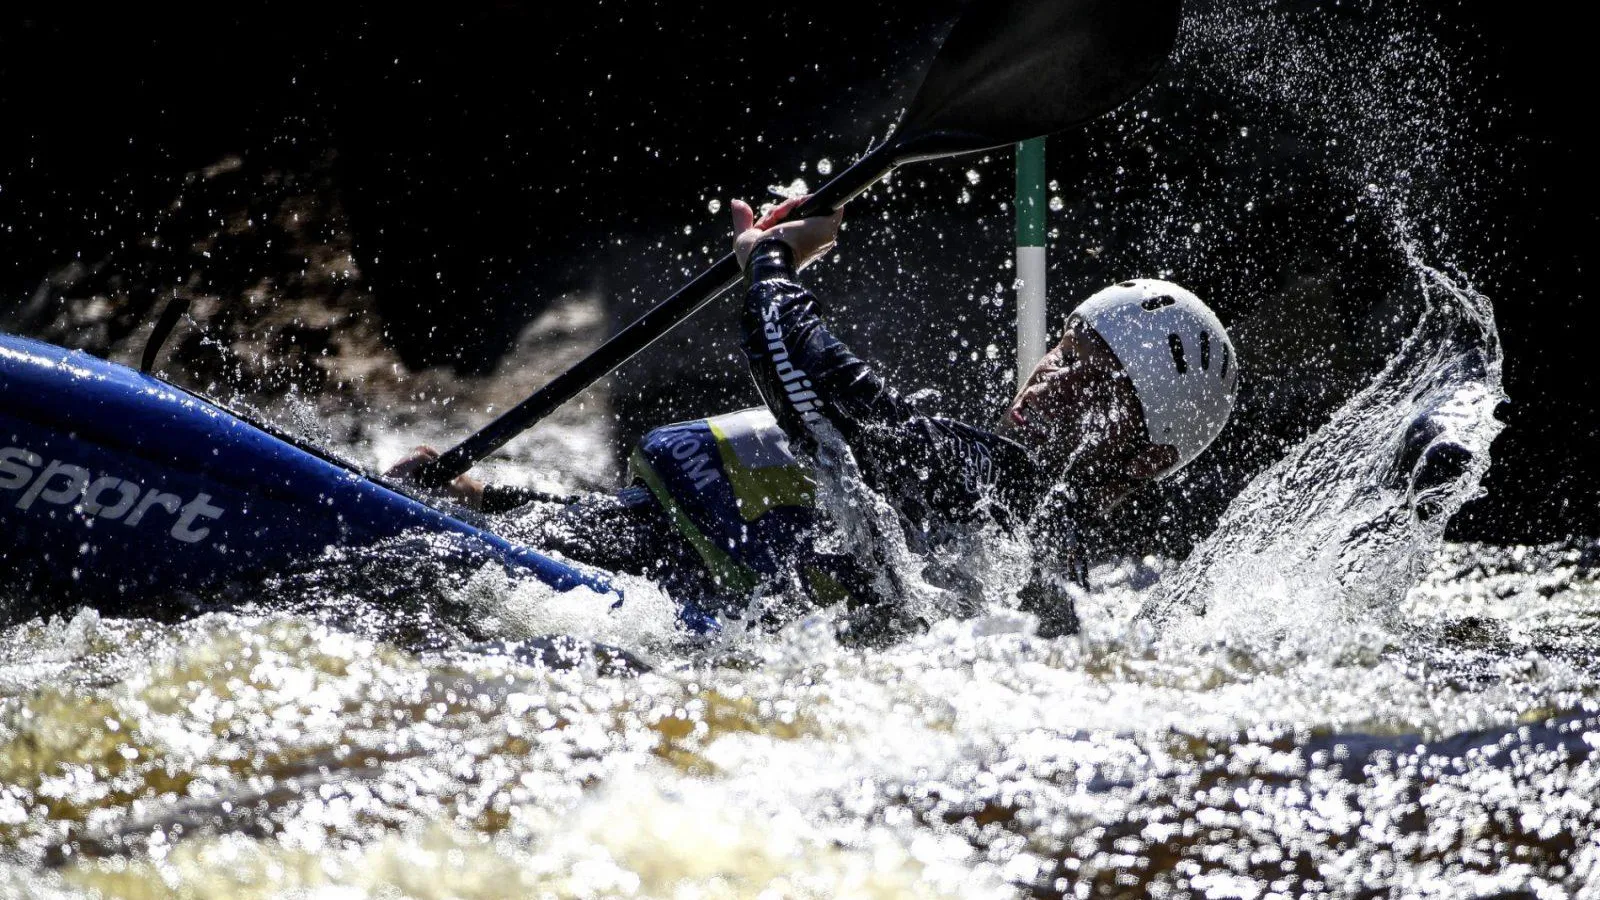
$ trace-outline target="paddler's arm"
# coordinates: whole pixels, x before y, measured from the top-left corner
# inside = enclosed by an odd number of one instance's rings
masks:
[[[1098,514],[1080,504],[1070,486],[1056,483],[1046,494],[1025,527],[1034,558],[1029,580],[1019,593],[1020,609],[1039,616],[1038,631],[1041,636],[1050,637],[1076,633],[1079,629],[1074,592],[1088,590],[1088,557],[1084,542],[1083,526],[1092,523],[1104,524]]]
[[[446,493],[455,501],[471,509],[490,514],[505,513],[537,500],[551,499],[547,495],[534,490],[510,486],[486,484],[463,473],[446,487]],[[421,465],[439,457],[439,452],[429,446],[418,446],[412,453],[389,468],[385,473],[387,477],[408,481]]]
[[[824,419],[850,441],[868,424],[901,422],[910,414],[908,406],[888,387],[880,376],[829,331],[819,314],[817,298],[798,281],[798,270],[831,249],[841,219],[838,214],[783,223],[782,219],[799,199],[782,204],[757,224],[748,205],[734,200],[735,249],[747,274],[743,318],[744,350],[762,397],[790,438],[805,441],[810,435],[808,424]]]

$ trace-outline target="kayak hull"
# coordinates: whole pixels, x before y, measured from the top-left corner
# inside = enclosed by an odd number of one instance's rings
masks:
[[[195,590],[257,577],[318,556],[330,547],[355,547],[418,531],[437,536],[447,550],[473,560],[496,560],[562,591],[579,586],[615,593],[607,577],[512,544],[494,534],[382,484],[350,466],[262,428],[164,381],[82,353],[19,337],[0,334],[0,568],[10,579],[87,601]]]

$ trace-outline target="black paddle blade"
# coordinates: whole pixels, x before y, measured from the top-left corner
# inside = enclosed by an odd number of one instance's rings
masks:
[[[1175,42],[1181,17],[1180,0],[974,0],[946,38],[895,138],[902,160],[989,149],[1056,132],[1109,112],[1139,91],[1161,68]]]

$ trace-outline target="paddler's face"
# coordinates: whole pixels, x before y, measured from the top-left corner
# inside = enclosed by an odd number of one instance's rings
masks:
[[[1033,451],[1047,466],[1062,468],[1095,460],[1118,464],[1125,460],[1133,477],[1151,477],[1161,461],[1176,458],[1172,448],[1149,443],[1135,389],[1114,355],[1102,339],[1077,316],[1069,318],[1062,340],[1042,358],[1003,415],[1002,427],[1008,435]]]

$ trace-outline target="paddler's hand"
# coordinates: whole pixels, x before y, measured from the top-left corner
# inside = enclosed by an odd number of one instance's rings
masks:
[[[745,201],[734,199],[730,204],[733,223],[734,250],[742,270],[747,266],[749,255],[757,243],[767,237],[779,237],[793,252],[797,270],[802,269],[829,251],[834,246],[842,220],[842,209],[828,216],[818,216],[792,221],[783,221],[794,209],[807,199],[808,196],[787,199],[757,220],[753,209]]]
[[[387,477],[405,481],[411,481],[419,468],[440,456],[439,452],[429,446],[419,446],[410,454],[390,467],[385,473]],[[468,475],[464,474],[453,480],[446,488],[446,493],[456,501],[472,509],[481,509],[484,493],[484,484]]]

